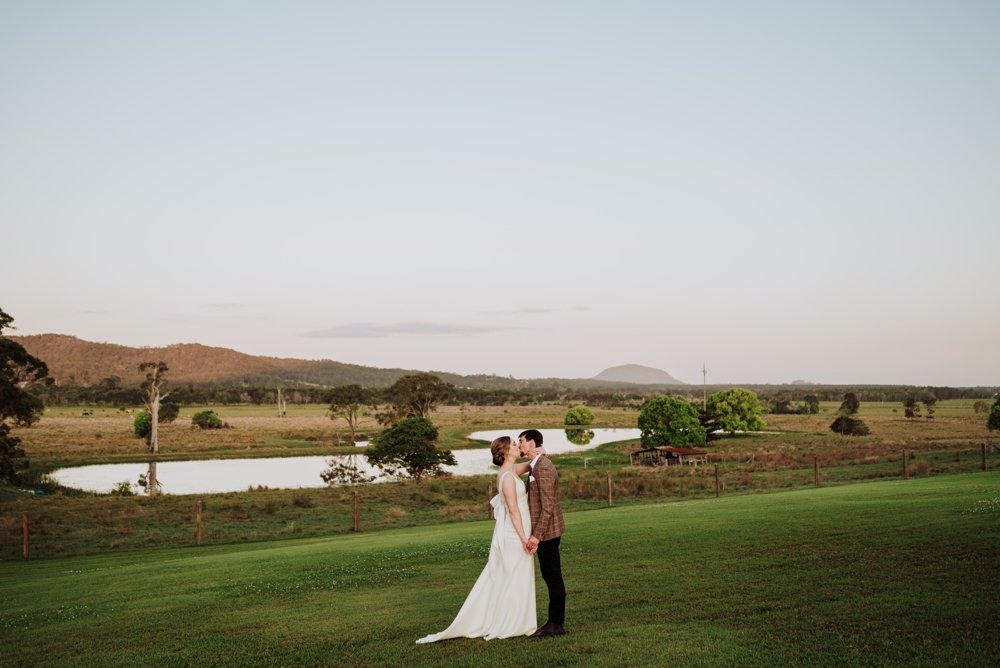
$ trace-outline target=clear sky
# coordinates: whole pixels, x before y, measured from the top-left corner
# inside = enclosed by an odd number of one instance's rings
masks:
[[[0,0],[0,304],[23,334],[52,332],[134,346],[197,342],[261,355],[331,359],[363,365],[535,377],[589,377],[610,366],[633,362],[660,368],[686,382],[700,383],[703,360],[711,383],[874,383],[1000,385],[1000,2],[984,1],[587,2],[84,1]]]

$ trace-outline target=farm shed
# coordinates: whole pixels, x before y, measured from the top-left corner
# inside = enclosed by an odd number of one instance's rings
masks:
[[[630,462],[633,466],[640,465],[656,466],[690,464],[707,463],[707,452],[701,450],[668,446],[658,446],[630,452]]]

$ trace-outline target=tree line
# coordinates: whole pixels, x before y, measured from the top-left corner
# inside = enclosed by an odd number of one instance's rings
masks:
[[[663,395],[677,397],[696,404],[700,401],[700,389],[693,386],[670,390],[638,388],[630,391],[613,391],[532,386],[516,389],[483,389],[452,386],[451,402],[472,406],[499,405],[536,405],[550,403],[585,404],[592,407],[638,409],[653,397]],[[912,396],[918,401],[931,394],[936,400],[963,399],[992,400],[999,388],[957,388],[929,386],[921,389],[910,386],[887,387],[808,386],[801,388],[786,386],[761,388],[746,384],[745,388],[756,392],[770,413],[815,413],[820,401],[840,401],[846,392],[851,391],[863,402],[903,402]],[[143,405],[146,393],[139,387],[123,387],[120,379],[111,377],[91,386],[65,386],[35,382],[25,388],[46,406],[74,406],[81,405],[127,407]],[[186,383],[175,385],[172,390],[172,401],[186,406],[209,405],[277,405],[278,387],[201,385]],[[339,388],[356,386],[282,388],[282,398],[288,405],[330,404]],[[370,403],[383,403],[391,388],[361,386],[372,398]],[[730,386],[709,386],[713,393]]]

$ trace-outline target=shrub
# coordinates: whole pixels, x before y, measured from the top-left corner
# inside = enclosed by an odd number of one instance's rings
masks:
[[[859,419],[851,417],[847,415],[842,415],[837,417],[831,425],[830,429],[835,432],[843,435],[860,436],[868,435],[870,431],[866,424]]]
[[[133,425],[134,435],[138,438],[148,439],[151,433],[152,427],[152,422],[151,415],[148,410],[142,410],[135,417]]]
[[[138,438],[146,439],[148,443],[152,430],[152,421],[150,412],[145,409],[136,414],[133,425],[134,434]],[[174,403],[165,403],[160,405],[158,416],[158,422],[162,424],[171,422],[175,420],[179,411],[179,405]]]
[[[594,413],[587,406],[582,405],[573,407],[566,412],[564,423],[567,425],[589,425],[594,421],[595,417]]]
[[[130,481],[125,480],[118,483],[111,490],[110,494],[117,496],[134,496],[135,492]]]
[[[192,418],[192,424],[202,429],[220,429],[223,427],[223,423],[216,412],[209,410],[196,413]]]

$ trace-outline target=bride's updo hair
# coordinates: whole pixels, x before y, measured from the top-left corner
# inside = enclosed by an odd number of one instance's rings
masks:
[[[506,456],[506,452],[512,442],[511,438],[508,436],[502,436],[492,441],[490,448],[491,451],[493,464],[499,466],[504,463]]]

